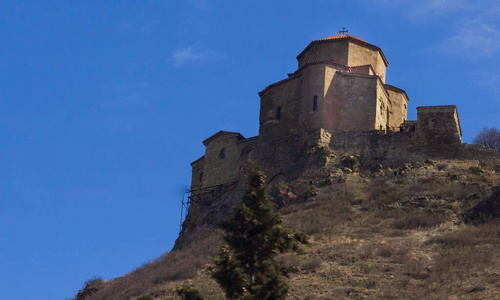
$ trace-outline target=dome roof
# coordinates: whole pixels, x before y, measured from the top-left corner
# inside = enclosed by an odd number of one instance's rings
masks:
[[[351,35],[341,34],[337,34],[332,36],[326,37],[320,40],[329,40],[342,39],[349,38],[357,40],[362,42],[367,43],[366,41],[362,39]]]
[[[383,59],[386,66],[389,64],[385,56],[382,51],[379,47],[368,42],[358,37],[350,35],[344,34],[337,34],[317,40],[313,40],[297,57],[298,59],[311,48],[311,46],[315,44],[332,43],[348,40],[363,46],[379,52]]]

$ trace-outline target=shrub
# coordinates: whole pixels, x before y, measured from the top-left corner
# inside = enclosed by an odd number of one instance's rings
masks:
[[[393,253],[394,249],[392,246],[385,244],[383,245],[382,245],[376,250],[375,254],[378,256],[386,257],[391,257]]]
[[[180,286],[175,289],[176,293],[184,300],[203,300],[205,299],[200,292],[187,284],[183,284],[185,285]],[[143,299],[146,300],[150,300],[148,299]]]
[[[345,155],[341,162],[342,166],[343,166],[350,169],[354,171],[358,169],[360,164],[359,159],[357,156],[353,155]]]
[[[101,277],[97,276],[93,276],[93,277],[84,282],[84,289],[86,289],[97,286],[104,282],[104,281]]]
[[[443,257],[452,255],[454,252],[453,248],[449,246],[446,246],[439,251],[439,255]]]
[[[428,244],[435,243],[441,244],[445,248],[471,248],[483,244],[500,244],[500,223],[489,223],[475,227],[466,227],[466,230],[446,234],[446,235],[429,240]]]
[[[482,146],[486,148],[495,149],[500,149],[500,130],[494,127],[488,128],[490,127],[483,127],[482,131],[480,132],[473,138],[472,143],[478,145]]]
[[[486,267],[491,261],[492,257],[491,253],[486,252],[466,251],[462,251],[462,252],[441,257],[435,264],[432,269],[429,280],[433,283],[437,281],[448,281],[453,280],[453,278],[460,280],[476,270],[480,270]]]
[[[480,174],[484,173],[484,169],[482,167],[478,166],[472,166],[468,169],[475,175],[482,175]]]
[[[441,163],[436,166],[439,171],[448,169],[449,165],[448,167],[448,164],[444,163]]]
[[[315,257],[310,260],[308,260],[301,265],[300,267],[302,270],[311,271],[315,270],[321,266],[322,262],[321,258],[317,257]]]
[[[91,295],[95,293],[100,289],[101,285],[105,282],[102,278],[98,276],[95,276],[91,278],[84,282],[84,286],[82,290],[79,291],[75,298],[75,300],[80,300],[85,299]]]
[[[398,229],[414,229],[434,227],[444,222],[446,218],[445,214],[441,212],[436,212],[432,213],[423,211],[421,212],[417,212],[407,213],[393,221],[392,226]]]
[[[492,196],[481,201],[476,205],[472,208],[464,213],[463,219],[466,224],[471,224],[476,225],[488,222],[492,220],[500,217],[500,186],[494,188]]]

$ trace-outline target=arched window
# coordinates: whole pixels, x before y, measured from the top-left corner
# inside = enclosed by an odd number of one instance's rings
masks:
[[[203,177],[203,173],[200,173],[199,177],[199,181],[202,182]]]
[[[222,159],[226,158],[225,157],[225,149],[222,149],[219,154],[219,158]]]
[[[280,120],[281,118],[281,107],[277,107],[276,119]]]
[[[313,100],[313,111],[316,111],[317,109],[318,99],[317,95],[314,95]]]

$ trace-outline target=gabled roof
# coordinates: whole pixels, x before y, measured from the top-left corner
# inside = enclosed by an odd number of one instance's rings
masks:
[[[205,156],[203,156],[199,158],[191,163],[191,167],[192,166],[203,160],[204,160]]]
[[[409,103],[409,98],[405,91],[401,89],[394,86],[388,84],[384,84],[384,87],[387,89],[392,90],[396,92],[404,94],[404,95]]]
[[[339,35],[335,35],[318,40],[313,41],[297,56],[297,60],[313,45],[315,44],[328,43],[340,41],[350,41],[355,43],[359,45],[367,47],[379,52],[383,59],[386,66],[387,67],[389,63],[388,62],[380,47],[374,45],[367,42],[360,38],[354,36],[342,34],[337,34]]]
[[[356,68],[357,69],[364,68],[368,68],[373,72],[371,73],[376,74],[376,71],[374,70],[372,65],[371,64],[368,64],[364,65],[354,66],[350,67],[350,68],[353,74],[354,73],[355,73]]]
[[[241,134],[237,132],[233,132],[223,131],[221,130],[203,141],[203,143],[205,146],[212,140],[222,135],[231,135],[236,136],[238,140],[246,139]]]
[[[289,73],[288,75],[289,77],[275,83],[269,85],[264,89],[260,92],[258,93],[259,95],[260,96],[268,90],[273,87],[281,84],[297,77],[301,75],[302,70],[311,65],[323,64],[335,66],[341,68],[342,68],[347,71],[351,71],[350,67],[342,64],[337,63],[331,60],[320,60],[316,61],[310,61],[306,63],[298,69],[293,73]]]

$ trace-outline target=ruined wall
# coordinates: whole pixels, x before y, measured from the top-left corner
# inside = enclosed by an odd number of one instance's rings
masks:
[[[371,65],[375,71],[377,75],[381,78],[382,82],[385,83],[386,71],[386,66],[384,61],[379,51],[359,45],[351,41],[349,42],[348,61],[347,65],[352,66]]]
[[[288,135],[297,133],[299,126],[300,101],[301,95],[301,84],[302,76],[298,76],[276,85],[269,88],[261,95],[260,121],[259,136],[266,139],[272,139]]]
[[[240,151],[237,143],[240,139],[237,135],[231,134],[220,135],[210,140],[206,145],[204,164],[204,172],[202,182],[202,187],[208,187],[238,180],[239,176],[239,163]],[[223,150],[223,158],[221,155]]]
[[[302,53],[297,57],[298,63],[298,69],[304,65],[309,62],[316,61],[320,61],[331,60],[339,64],[348,65],[348,40],[342,41],[324,41],[315,43],[310,45],[309,49]]]

